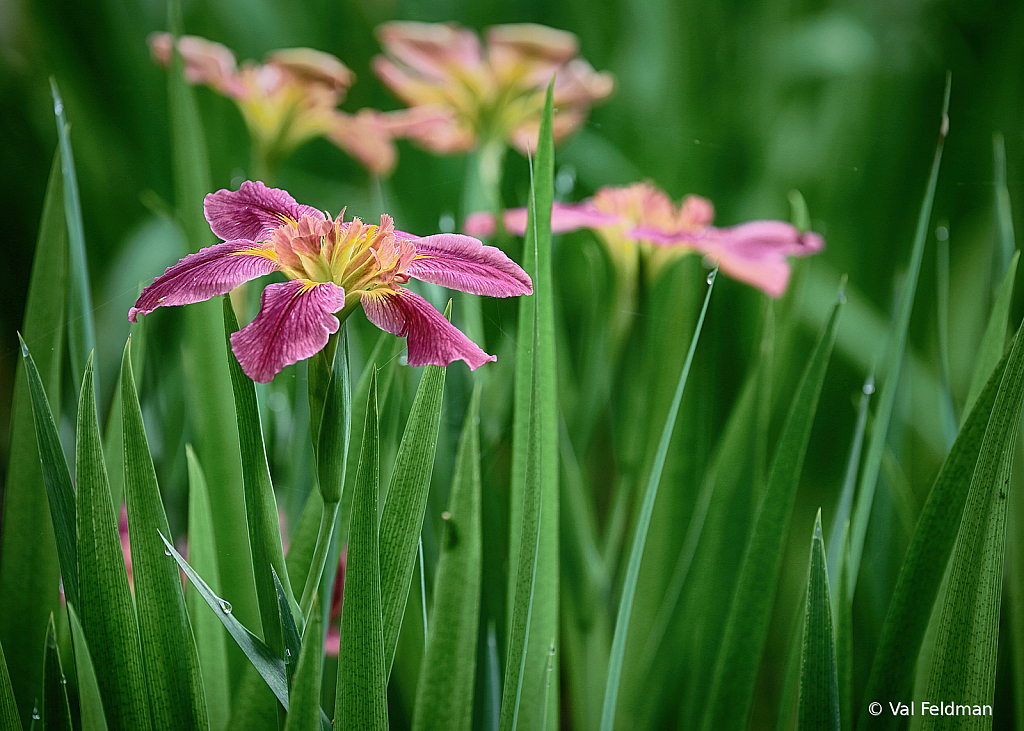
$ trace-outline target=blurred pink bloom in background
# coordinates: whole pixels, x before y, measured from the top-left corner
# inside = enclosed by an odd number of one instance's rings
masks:
[[[428,23],[397,21],[383,24],[377,31],[385,55],[374,58],[374,71],[410,109],[387,113],[392,133],[411,138],[429,150],[442,154],[466,151],[483,142],[498,140],[512,144],[522,151],[536,146],[546,86],[554,76],[554,137],[557,142],[583,122],[592,104],[608,98],[615,85],[610,72],[596,72],[587,61],[578,57],[578,39],[573,33],[533,24],[513,24],[488,27],[483,48],[476,32],[451,23]]]
[[[190,83],[206,85],[236,102],[256,145],[280,156],[313,137],[325,136],[374,174],[384,176],[393,170],[396,159],[395,149],[384,119],[376,110],[361,110],[353,115],[337,109],[356,76],[339,60],[330,54],[307,48],[285,49],[271,52],[262,64],[246,60],[239,69],[233,53],[223,45],[196,36],[183,36],[178,39],[177,48],[183,59],[185,77]],[[167,33],[154,33],[148,38],[153,57],[164,66],[170,65],[173,36]]]
[[[729,228],[712,227],[714,208],[711,202],[699,196],[687,196],[678,206],[663,192],[647,181],[622,187],[610,186],[599,189],[593,197],[576,204],[554,203],[551,214],[552,232],[559,233],[586,228],[593,230],[605,244],[622,277],[628,281],[635,280],[638,254],[646,256],[650,267],[655,273],[666,264],[687,253],[701,253],[711,265],[719,264],[722,272],[777,298],[785,292],[790,276],[788,257],[815,254],[824,248],[824,239],[812,232],[802,232],[790,224],[780,221],[754,221]],[[494,217],[481,211],[468,216],[464,228],[467,234],[483,237],[491,236],[495,229]],[[503,225],[511,233],[522,235],[526,230],[527,210],[521,208],[507,210],[503,215]]]

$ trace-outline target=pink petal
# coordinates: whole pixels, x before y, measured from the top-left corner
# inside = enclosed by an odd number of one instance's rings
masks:
[[[415,239],[416,257],[405,270],[408,274],[421,280],[469,293],[497,297],[505,297],[531,294],[533,290],[530,277],[498,248],[484,245],[474,237],[457,234],[439,234]]]
[[[565,233],[585,228],[592,229],[599,229],[603,227],[617,225],[623,222],[622,216],[598,211],[589,199],[577,204],[566,204],[555,202],[552,207],[551,216],[551,224],[552,234]],[[477,212],[469,215],[463,226],[465,233],[473,236],[486,238],[493,235],[495,231],[493,214],[483,212]],[[527,208],[506,209],[502,216],[505,229],[511,234],[522,236],[526,232],[528,216]]]
[[[333,314],[343,308],[345,296],[342,288],[330,282],[318,283],[296,278],[287,282],[268,285],[262,293],[260,311],[250,324],[231,335],[232,349],[244,371],[253,381],[267,383],[286,366],[314,355],[326,345],[330,334],[337,332],[341,324]]]
[[[774,220],[759,220],[745,223],[735,227],[721,230],[721,235],[728,246],[746,256],[754,258],[773,255],[794,256],[803,256],[819,252],[824,246],[824,241],[820,236],[812,232],[801,233],[799,229],[786,222]]]
[[[469,69],[480,64],[482,60],[480,43],[476,33],[452,23],[428,23],[409,21],[391,21],[378,27],[377,35],[386,53],[415,73],[441,81],[445,80],[453,69]]]
[[[279,269],[273,248],[265,248],[252,241],[244,240],[235,240],[221,243],[188,255],[169,268],[142,292],[135,305],[129,312],[129,321],[135,322],[138,315],[145,315],[162,306],[182,305],[203,301],[225,293],[245,282]]]
[[[332,626],[328,630],[324,643],[324,654],[329,657],[337,658],[340,651],[340,632],[339,628]]]
[[[224,240],[237,239],[248,239],[254,241],[263,241],[269,239],[274,230],[285,223],[296,223],[303,214],[324,220],[324,214],[311,206],[298,204],[290,194],[283,190],[268,187],[258,181],[244,181],[237,192],[224,189],[207,195],[204,202],[204,211],[214,233]]]
[[[367,318],[378,327],[397,336],[408,338],[408,364],[412,366],[431,365],[445,366],[458,359],[464,360],[473,371],[484,363],[496,360],[496,356],[488,355],[451,324],[447,319],[420,296],[404,288],[391,289],[378,289],[361,293],[361,302]]]
[[[332,142],[355,159],[370,172],[378,176],[388,176],[394,169],[397,155],[391,132],[382,113],[375,110],[363,109],[353,115],[338,111],[332,113],[332,124],[327,136]]]

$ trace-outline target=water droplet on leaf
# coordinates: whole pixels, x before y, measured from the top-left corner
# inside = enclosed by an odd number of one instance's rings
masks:
[[[875,388],[873,383],[869,381],[865,383],[862,390],[865,395],[871,395],[875,392]]]
[[[707,275],[706,280],[707,284],[712,284],[715,279],[716,273],[717,272],[713,271]]]
[[[220,607],[225,614],[230,614],[232,611],[232,605],[228,601],[221,599],[219,602]]]
[[[59,115],[63,114],[64,109],[63,104],[59,101],[54,102],[54,111],[55,115],[59,116]]]

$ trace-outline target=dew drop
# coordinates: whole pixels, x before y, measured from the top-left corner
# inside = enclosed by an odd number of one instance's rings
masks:
[[[874,384],[870,381],[869,381],[864,384],[863,389],[862,388],[864,394],[869,396],[873,394],[875,390]]]
[[[716,274],[713,270],[712,272],[711,272],[707,275],[706,280],[707,284],[711,284],[714,282]]]
[[[67,678],[64,676],[62,676],[61,679],[61,683],[64,685],[68,684],[67,683]]]
[[[165,549],[164,554],[165,556],[169,557],[173,556],[172,555],[169,549]]]
[[[441,215],[439,221],[439,230],[443,233],[451,233],[455,231],[456,222],[454,216],[450,213],[446,212]]]
[[[565,165],[560,168],[555,178],[554,183],[555,190],[558,195],[565,196],[569,195],[572,191],[575,185],[576,179],[576,171],[574,167],[570,165]]]
[[[225,614],[230,614],[232,611],[232,605],[228,601],[221,599],[219,602],[220,607]]]
[[[33,716],[31,716],[33,720],[40,720],[41,718],[38,708],[33,708],[32,715]]]
[[[55,101],[54,106],[54,113],[58,116],[63,114],[64,110],[63,104],[59,101]]]
[[[285,657],[286,659],[291,657],[292,655],[292,653],[290,649],[286,648],[285,651]]]
[[[937,241],[947,241],[949,237],[948,227],[940,225],[936,229],[935,234]]]

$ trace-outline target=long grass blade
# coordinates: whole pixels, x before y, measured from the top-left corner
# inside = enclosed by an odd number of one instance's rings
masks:
[[[272,571],[276,571],[289,595],[292,591],[284,562],[282,542],[276,504],[267,461],[257,403],[255,385],[245,374],[228,345],[228,358],[237,415],[237,432],[241,449],[242,471],[248,529],[264,641],[276,652],[283,656],[284,648],[278,611],[278,602]],[[229,344],[231,334],[238,330],[238,323],[230,299],[225,295],[223,301],[225,341]],[[289,601],[295,605],[294,596],[289,596]]]
[[[191,624],[196,640],[203,680],[211,731],[220,731],[226,727],[230,714],[230,694],[226,646],[223,628],[215,616],[206,611],[204,599],[194,590],[186,592],[186,603]],[[189,480],[188,515],[188,544],[191,563],[199,574],[205,576],[214,593],[220,591],[219,558],[216,551],[207,483],[200,462],[189,444],[185,446]]]
[[[810,556],[807,587],[807,598],[804,624],[798,723],[800,731],[823,731],[827,729],[838,731],[840,727],[840,714],[837,660],[832,618],[828,575],[821,526],[820,508],[816,518]]]
[[[53,616],[50,615],[47,631],[44,666],[42,722],[45,731],[73,731],[73,728],[67,694],[66,683],[59,654]]]
[[[963,422],[966,422],[967,416],[993,371],[1005,352],[1010,310],[1020,252],[1018,250],[1011,258],[1006,272],[998,290],[987,325],[977,352],[974,370],[965,403]]]
[[[70,285],[68,301],[68,343],[74,382],[79,384],[83,378],[86,360],[96,347],[96,339],[81,208],[73,155],[70,140],[70,126],[67,121],[63,102],[56,82],[51,76],[50,83],[58,133],[64,194],[63,199],[68,244],[70,271]]]
[[[195,642],[188,620],[181,583],[173,562],[169,560],[160,536],[170,534],[150,453],[132,372],[129,339],[122,361],[122,405],[125,482],[135,595],[143,660],[154,728],[197,729],[204,731],[209,728],[205,698]]]
[[[380,520],[379,537],[381,607],[384,636],[385,663],[389,676],[414,572],[417,546],[422,526],[438,434],[446,368],[428,365],[424,368],[399,449]]]
[[[551,643],[558,649],[559,563],[558,530],[560,525],[558,401],[550,215],[554,193],[554,159],[552,129],[553,101],[549,85],[541,120],[536,158],[531,169],[531,207],[524,246],[523,267],[533,278],[534,296],[520,298],[518,342],[523,350],[516,363],[511,488],[509,519],[509,567],[521,565],[518,556],[522,549],[524,492],[528,460],[533,379],[537,380],[538,396],[536,428],[539,432],[539,470],[542,522],[540,526],[530,645],[527,652],[521,717],[529,720],[531,727],[540,725],[540,714],[546,713],[548,728],[557,728],[560,684],[557,664],[549,677],[547,671]],[[509,570],[508,611],[511,617],[519,579]],[[529,343],[537,343],[537,353],[524,352]],[[550,679],[552,689],[549,700],[547,688]]]
[[[615,625],[601,718],[601,731],[609,731],[613,728],[627,635],[642,557],[656,497],[683,393],[706,314],[717,273],[717,269],[708,277],[708,289],[662,432],[642,503],[627,567]]]
[[[914,686],[914,669],[932,610],[958,531],[987,428],[994,411],[998,389],[1008,366],[1008,352],[996,368],[972,409],[934,483],[918,518],[918,523],[904,558],[882,630],[865,691],[864,698],[879,698],[885,695],[894,698],[908,697]],[[857,727],[865,729],[893,729],[898,725],[898,719],[890,714],[871,716],[862,713]]]
[[[1014,341],[974,472],[953,554],[948,587],[939,623],[927,692],[929,698],[969,705],[972,709],[970,721],[965,727],[990,728],[995,689],[1008,493],[1013,454],[1024,400],[1024,344],[1019,333]],[[922,731],[948,727],[947,721],[930,713],[923,718]]]
[[[103,662],[98,667],[97,681],[110,727],[116,731],[135,731],[150,728],[149,704],[139,642],[139,630],[128,579],[102,451],[94,388],[93,360],[88,359],[79,401],[76,449],[77,521],[78,570],[81,583],[81,603],[78,607],[84,633],[82,644],[102,651]]]
[[[456,461],[436,572],[433,609],[417,686],[412,731],[446,728],[455,731],[469,731],[472,725],[473,697],[476,664],[482,565],[480,450],[479,430],[480,387],[472,396],[462,429]]]
[[[31,398],[33,418],[46,493],[49,503],[65,595],[69,603],[80,606],[79,598],[78,561],[76,539],[76,517],[75,494],[67,464],[58,436],[57,429],[39,373],[28,347],[21,338],[21,349]]]
[[[885,378],[879,397],[851,524],[850,558],[849,573],[853,582],[857,580],[872,505],[883,455],[905,349],[910,319],[936,188],[944,141],[948,130],[948,111],[952,77],[947,76],[939,137],[926,190],[920,211],[909,265],[904,282],[896,320],[893,326],[883,373]],[[855,592],[851,589],[851,600]]]
[[[1003,136],[1000,132],[994,132],[993,137],[994,167],[995,175],[996,217],[999,230],[999,254],[1003,271],[1009,271],[1011,259],[1015,256],[1016,246],[1010,197],[1006,176],[1006,159],[1005,142]]]
[[[0,529],[0,596],[4,597],[0,611],[0,641],[12,657],[19,657],[18,669],[11,681],[23,721],[28,721],[42,681],[43,656],[38,649],[44,645],[47,616],[59,609],[58,587],[59,565],[48,501],[38,455],[26,369],[19,359],[16,365],[12,403],[2,531]],[[60,413],[60,377],[63,352],[66,297],[53,294],[67,292],[67,237],[63,206],[63,191],[59,151],[54,157],[45,196],[22,325],[23,339],[36,351],[38,370],[53,411]]]
[[[69,605],[67,608],[70,622],[78,684],[80,712],[82,731],[107,731],[108,727],[105,716],[102,697],[95,669],[81,623],[73,607]]]
[[[376,378],[372,375],[356,481],[346,566],[345,600],[342,608],[334,729],[375,729],[383,731],[389,727],[386,697],[387,675],[384,657],[384,639],[382,623],[380,577],[378,558],[378,484],[379,466],[378,419],[376,397]]]
[[[321,712],[320,703],[322,672],[322,646],[321,613],[318,601],[314,600],[313,607],[303,632],[301,649],[291,689],[289,710],[283,731],[315,731],[319,726]]]
[[[0,643],[0,731],[24,731],[19,718],[18,709],[2,645]]]
[[[803,462],[818,401],[834,341],[842,302],[833,306],[829,320],[804,372],[779,439],[764,495],[746,550],[727,619],[707,702],[703,725],[705,731],[723,728],[738,728],[746,725],[782,562],[782,557]]]

